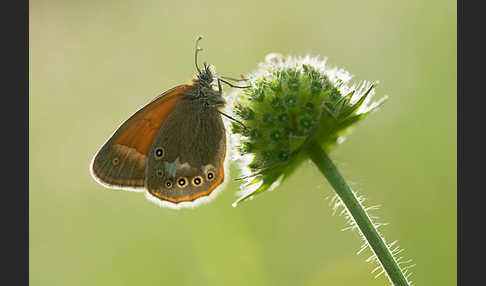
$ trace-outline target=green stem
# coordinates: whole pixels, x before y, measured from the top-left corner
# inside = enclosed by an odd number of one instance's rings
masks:
[[[409,285],[406,279],[396,261],[380,235],[376,229],[368,215],[345,180],[331,160],[317,142],[310,142],[307,147],[310,157],[317,166],[321,172],[326,178],[339,196],[354,220],[376,256],[393,284],[399,286],[407,286]]]

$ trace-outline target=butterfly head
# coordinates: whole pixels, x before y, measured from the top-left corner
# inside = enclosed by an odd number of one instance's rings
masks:
[[[215,69],[213,66],[209,65],[205,62],[203,64],[203,68],[201,69],[197,68],[198,71],[196,75],[194,76],[193,81],[194,83],[203,87],[210,88],[214,87],[214,82],[217,77],[216,74]]]
[[[217,108],[223,107],[226,103],[222,95],[221,89],[216,88],[218,85],[214,83],[217,78],[214,72],[211,67],[204,64],[204,68],[201,72],[197,74],[193,80],[193,84],[198,88],[194,89],[197,94],[192,98],[199,99],[200,102],[203,102],[203,106],[209,106]],[[220,84],[218,88],[221,88]]]

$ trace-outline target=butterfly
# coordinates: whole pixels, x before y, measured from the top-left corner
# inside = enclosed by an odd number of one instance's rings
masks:
[[[90,166],[91,174],[96,181],[105,187],[133,191],[143,191],[148,199],[162,206],[171,208],[192,207],[202,202],[211,200],[223,184],[225,176],[225,160],[227,151],[225,127],[221,115],[243,124],[220,110],[227,104],[222,95],[221,81],[233,87],[242,88],[247,87],[233,85],[216,74],[213,66],[204,63],[203,69],[198,66],[198,54],[202,49],[197,46],[202,37],[196,39],[195,58],[196,74],[189,83],[177,86],[164,92],[139,110],[121,125],[94,156]]]

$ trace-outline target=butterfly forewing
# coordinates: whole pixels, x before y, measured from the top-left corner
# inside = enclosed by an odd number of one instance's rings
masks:
[[[154,139],[163,124],[181,100],[185,92],[194,87],[187,85],[181,85],[167,91],[153,100],[133,115],[120,126],[94,157],[91,166],[91,172],[95,179],[102,184],[108,187],[132,190],[139,190],[144,188],[145,182],[145,173],[148,161],[148,155]]]

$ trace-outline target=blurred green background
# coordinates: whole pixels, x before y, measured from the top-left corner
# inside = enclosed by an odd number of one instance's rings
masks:
[[[196,36],[203,35],[201,59],[215,65],[221,74],[233,76],[253,71],[267,53],[327,56],[329,64],[343,67],[355,75],[355,80],[380,80],[376,96],[390,95],[383,108],[356,126],[352,135],[330,155],[355,189],[366,196],[368,205],[383,205],[375,214],[390,225],[381,229],[388,241],[398,240],[405,258],[416,262],[411,279],[418,285],[456,285],[456,1],[276,1],[53,1],[31,0],[30,8],[30,285],[389,285],[384,275],[375,280],[371,271],[375,266],[364,262],[370,253],[355,255],[361,244],[357,234],[340,230],[345,227],[343,217],[333,216],[329,204],[333,191],[311,162],[304,164],[280,187],[236,208],[231,207],[239,185],[233,180],[213,202],[195,209],[173,210],[161,208],[145,199],[144,194],[104,189],[91,178],[88,167],[93,155],[118,126],[140,107],[165,90],[187,81],[193,75],[193,49]],[[231,178],[239,173],[233,164]]]

